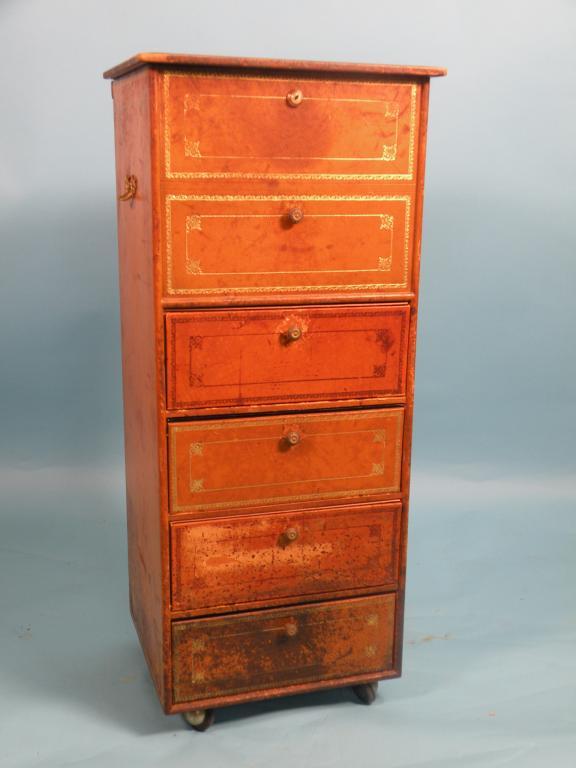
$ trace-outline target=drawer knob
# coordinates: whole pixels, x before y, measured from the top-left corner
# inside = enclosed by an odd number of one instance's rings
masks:
[[[299,535],[297,529],[293,528],[289,528],[285,531],[284,536],[288,542],[292,542],[297,540]]]
[[[302,209],[298,207],[293,207],[295,208],[290,209],[288,213],[288,218],[293,225],[302,221],[304,215]]]
[[[297,107],[302,103],[303,99],[303,94],[301,90],[297,89],[289,92],[286,97],[286,100],[289,106],[293,107]]]
[[[296,431],[290,431],[285,437],[286,442],[291,446],[294,446],[301,442],[301,438],[300,433]]]
[[[289,622],[288,624],[287,622],[285,629],[286,633],[289,637],[293,637],[297,635],[298,631],[298,627],[296,623],[294,622]]]
[[[302,330],[298,327],[293,327],[285,331],[283,335],[286,341],[290,342],[298,340],[302,337]]]

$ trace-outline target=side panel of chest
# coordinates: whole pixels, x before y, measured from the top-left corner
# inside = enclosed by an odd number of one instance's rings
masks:
[[[154,179],[151,166],[154,111],[151,95],[152,74],[146,71],[140,71],[113,83],[116,159],[117,197],[124,195],[126,178],[133,175],[137,180],[136,197],[132,200],[118,200],[118,237],[121,322],[128,549],[131,611],[149,668],[161,700],[165,701],[169,698],[170,682],[166,667],[170,660],[165,648],[165,634],[168,628],[165,619],[166,596],[162,585],[167,571],[166,544],[167,538],[162,509],[164,479],[162,475],[162,435],[160,402],[162,370],[156,331],[156,267],[154,259],[153,204]]]

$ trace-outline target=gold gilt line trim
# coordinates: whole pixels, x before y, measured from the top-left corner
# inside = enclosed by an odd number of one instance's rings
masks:
[[[341,291],[356,291],[396,289],[407,288],[407,282],[400,283],[372,283],[304,286],[271,286],[237,287],[230,289],[216,288],[194,289],[173,289],[168,292],[172,295],[201,295],[240,294],[281,293],[307,293]],[[389,271],[385,269],[378,269],[376,272]]]
[[[164,156],[165,174],[167,178],[174,178],[171,169],[171,147],[170,130],[171,118],[170,111],[169,86],[168,73],[165,73],[162,78],[163,90],[163,108],[162,112],[163,116]]]
[[[214,155],[202,154],[199,147],[200,142],[184,135],[184,153],[186,157],[191,157],[208,159],[269,160],[287,160],[292,161],[301,160],[359,162],[392,161],[396,159],[398,140],[398,127],[399,107],[398,103],[379,99],[362,99],[331,97],[307,97],[306,101],[317,101],[361,103],[372,103],[381,105],[383,109],[385,118],[394,118],[394,142],[390,144],[384,144],[380,156],[358,157],[328,156],[270,156],[264,157],[260,155]],[[210,98],[231,98],[285,101],[286,96],[280,96],[244,94],[229,94],[203,93],[201,97]],[[184,115],[189,112],[192,104],[196,111],[200,111],[199,96],[194,97],[194,102],[190,94],[186,94],[184,98]],[[411,111],[411,121],[413,116]]]
[[[271,442],[276,442],[280,439],[278,435],[271,435],[269,436],[261,436],[242,438],[237,437],[232,440],[204,440],[200,445],[204,446],[221,445],[237,445],[241,443],[258,442],[270,441]],[[332,430],[328,433],[307,431],[307,436],[310,437],[331,439],[336,435],[350,435],[373,434],[381,430],[370,429],[342,430]],[[382,441],[374,439],[373,442],[382,442]],[[256,426],[262,426],[261,422]],[[212,425],[208,428],[212,430]],[[200,429],[203,429],[201,424]],[[180,431],[187,431],[185,430],[177,430]]]
[[[203,485],[205,479],[195,479],[190,475],[190,483],[189,490],[193,493],[203,492],[208,493],[214,493],[225,492],[258,488],[271,488],[277,486],[286,486],[286,481],[272,483],[250,484],[235,486],[217,487],[205,489]],[[349,476],[331,476],[297,480],[298,484],[313,483],[331,481],[358,480],[374,477],[376,475],[384,475],[384,464],[380,463],[372,463],[370,472],[364,474]]]
[[[340,102],[363,103],[371,103],[384,105],[386,117],[397,117],[399,113],[398,104],[394,102],[381,99],[345,98],[343,97],[318,97],[306,96],[306,101],[321,101]],[[235,98],[244,99],[275,100],[286,101],[286,97],[282,95],[277,96],[271,95],[241,94],[213,93],[202,93],[201,96],[209,98],[222,98],[231,99]],[[185,94],[184,108],[185,112],[191,108],[189,98],[191,94]],[[193,109],[199,109],[199,105],[195,105]]]
[[[397,103],[378,99],[348,99],[333,97],[308,97],[307,101],[350,102],[360,102],[377,103],[382,106],[384,118],[394,118],[394,142],[390,144],[383,144],[381,155],[364,157],[332,156],[300,156],[296,157],[291,155],[283,156],[243,155],[224,155],[204,154],[200,152],[199,140],[194,140],[184,135],[184,153],[186,157],[191,157],[218,160],[216,159],[235,160],[279,160],[298,161],[303,160],[326,161],[361,162],[392,161],[396,159],[398,140],[398,125],[399,107]],[[237,98],[267,100],[276,100],[285,101],[285,96],[268,96],[225,94],[212,94],[200,94],[205,97]],[[188,93],[184,100],[184,113],[188,111]]]
[[[348,291],[381,290],[407,287],[409,274],[410,253],[409,249],[412,199],[409,195],[378,196],[374,195],[352,196],[327,195],[323,196],[307,195],[280,195],[276,196],[258,195],[167,195],[165,200],[166,210],[166,267],[167,291],[169,295],[201,295],[222,294],[222,288],[173,288],[172,208],[172,203],[193,201],[206,202],[234,202],[315,201],[319,202],[328,201],[354,202],[359,201],[384,202],[404,202],[405,209],[403,281],[396,283],[374,283],[302,286],[241,286],[227,289],[231,294],[270,293],[312,293],[316,291],[333,291],[344,290]],[[185,235],[185,268],[188,274],[202,274],[201,265],[189,257],[187,237]],[[391,261],[386,257],[380,257],[377,270],[341,270],[341,272],[386,271],[391,270]],[[340,214],[344,216],[380,216],[381,228],[388,228],[389,214]],[[186,230],[199,228],[197,218],[202,219],[202,215],[186,217]],[[243,274],[241,273],[220,273],[224,274]],[[192,224],[187,222],[192,218]]]
[[[165,204],[166,207],[165,212],[166,240],[166,276],[167,292],[172,295],[177,289],[172,288],[173,282],[172,255],[172,209],[171,202],[168,195]]]
[[[410,181],[414,178],[412,173],[400,174],[355,174],[321,173],[310,174],[302,173],[265,173],[231,172],[173,172],[165,176],[170,179],[222,179],[227,178],[250,179],[263,179],[304,180],[331,180],[335,181],[342,180],[379,181]]]
[[[203,446],[218,445],[233,445],[237,447],[239,443],[252,442],[263,442],[267,441],[277,444],[279,440],[278,434],[270,436],[265,436],[227,440],[209,440],[202,443],[191,443],[188,450],[189,480],[189,490],[193,493],[202,492],[211,493],[259,488],[265,488],[286,485],[286,481],[276,482],[256,483],[234,486],[204,488],[204,478],[194,478],[193,468],[194,456],[203,455]],[[375,475],[384,475],[386,461],[380,463],[371,463],[370,471],[364,474],[348,476],[331,476],[299,479],[297,483],[315,483],[319,482],[366,479]],[[365,433],[374,434],[380,430],[365,430],[332,431],[328,433],[307,432],[307,438],[313,437],[317,439],[325,438],[331,440],[338,435],[352,435],[356,436]],[[384,443],[383,450],[385,449],[385,442],[373,439],[372,443],[379,442]]]
[[[381,271],[389,271],[392,269],[393,253],[394,229],[394,216],[390,214],[380,214],[380,229],[390,231],[390,247],[388,255],[379,257],[378,262],[378,269]]]
[[[374,218],[380,221],[379,229],[390,231],[389,251],[387,255],[378,258],[377,266],[371,269],[359,269],[289,270],[261,271],[207,272],[202,269],[200,263],[193,259],[189,251],[188,235],[193,231],[202,231],[202,219],[218,219],[229,218],[233,219],[266,218],[278,219],[282,218],[282,214],[232,214],[207,214],[186,216],[185,241],[185,267],[187,274],[202,274],[208,276],[280,275],[287,274],[325,274],[368,273],[382,271],[390,271],[392,265],[393,251],[393,232],[394,216],[389,214],[352,214],[340,213],[318,214],[307,214],[307,218]]]
[[[380,219],[380,229],[391,229],[393,221],[393,216],[391,215],[377,213],[363,214],[340,213],[312,214],[308,212],[306,216],[308,219],[313,218],[376,218]],[[202,219],[235,218],[282,218],[284,214],[279,213],[263,214],[239,214],[235,213],[219,214],[203,214],[196,216],[189,216],[188,219],[197,219],[201,221]],[[194,229],[201,229],[201,226],[193,226],[187,226],[187,231]]]
[[[289,156],[269,156],[265,157],[254,155],[229,155],[225,156],[201,154],[199,146],[199,141],[194,141],[185,136],[184,142],[185,144],[185,156],[190,157],[207,159],[244,160],[299,160],[361,162],[391,161],[396,160],[397,144],[383,145],[381,154],[377,156],[363,157],[308,156],[304,156],[296,158]],[[266,174],[269,176],[277,174]]]
[[[412,178],[414,170],[414,160],[415,138],[416,113],[417,97],[417,89],[416,85],[412,85],[411,88],[410,113],[410,125],[409,148],[409,158],[408,163],[410,178]]]
[[[282,195],[238,195],[230,194],[210,195],[168,194],[165,199],[172,201],[185,201],[189,200],[202,201],[290,201],[298,200],[317,201],[349,201],[354,202],[371,201],[375,202],[396,201],[404,201],[412,198],[410,195],[311,195],[302,194]]]
[[[308,79],[326,82],[331,82],[324,77],[317,78],[304,75],[296,78],[290,77],[268,77],[242,74],[165,71],[162,76],[164,102],[163,106],[164,166],[165,177],[169,179],[220,178],[264,179],[271,178],[301,180],[323,179],[330,180],[382,180],[409,181],[413,180],[414,170],[417,94],[418,87],[415,83],[391,82],[395,87],[410,87],[410,126],[408,164],[408,173],[347,174],[343,173],[287,173],[245,172],[172,171],[171,156],[169,78],[176,77],[216,77],[232,79],[258,80],[272,82],[294,81],[301,79]],[[358,99],[354,101],[381,101],[385,106],[385,116],[396,116],[396,144],[383,146],[382,156],[375,158],[307,158],[329,161],[342,160],[352,162],[369,160],[373,162],[394,160],[396,156],[398,133],[398,121],[394,102],[382,100],[366,100]],[[368,79],[357,81],[346,80],[346,84],[363,85],[367,82],[388,84],[379,79],[372,80]],[[189,148],[185,147],[185,155],[200,158],[199,147]],[[187,112],[190,106],[186,94],[184,107]],[[298,160],[302,158],[261,158],[262,160],[271,159],[280,159]],[[352,99],[325,99],[340,101],[352,101]],[[246,160],[251,158],[241,157]]]

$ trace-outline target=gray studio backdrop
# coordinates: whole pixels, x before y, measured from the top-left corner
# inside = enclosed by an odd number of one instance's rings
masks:
[[[326,2],[90,0],[4,0],[0,5],[0,200],[0,375],[2,511],[0,521],[0,764],[8,766],[188,765],[191,757],[218,765],[269,765],[462,766],[573,766],[576,760],[574,503],[575,499],[575,235],[576,4],[567,0],[540,2]],[[345,691],[233,709],[204,737],[183,731],[179,720],[160,714],[128,616],[122,464],[123,458],[111,88],[100,72],[140,50],[447,65],[449,76],[432,83],[422,271],[412,509],[404,678],[381,687],[379,702],[369,709],[356,706]]]

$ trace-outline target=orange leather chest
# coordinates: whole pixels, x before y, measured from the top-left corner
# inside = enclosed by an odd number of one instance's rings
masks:
[[[185,712],[200,729],[211,709],[237,702],[350,684],[369,700],[379,679],[399,676],[401,666],[420,243],[429,79],[445,72],[435,69],[142,54],[106,73],[113,81],[115,123],[131,612],[164,711]]]

